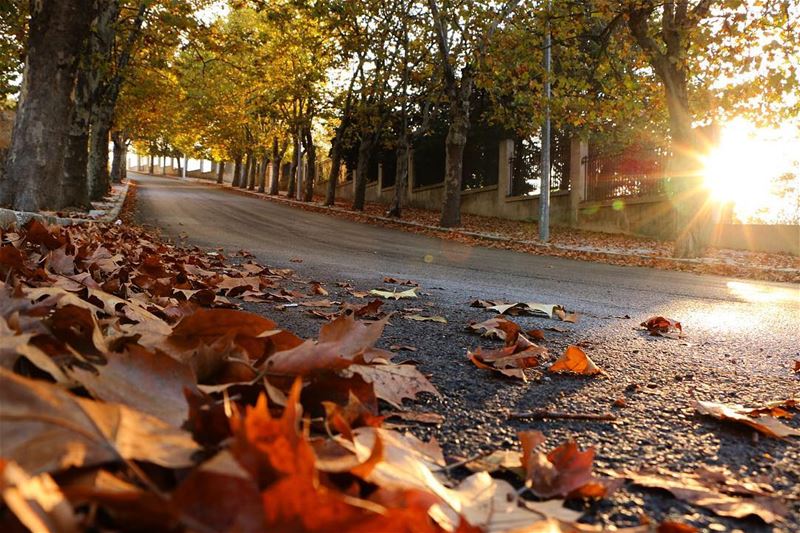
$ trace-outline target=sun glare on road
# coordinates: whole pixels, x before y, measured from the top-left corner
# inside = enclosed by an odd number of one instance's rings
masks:
[[[728,282],[727,286],[733,295],[749,302],[758,303],[786,303],[793,302],[800,305],[800,289],[794,288],[794,289],[778,287],[774,287],[743,282]]]
[[[734,214],[741,222],[747,222],[758,213],[761,222],[778,222],[796,206],[785,194],[781,196],[775,189],[773,181],[782,176],[789,176],[787,185],[797,191],[800,169],[800,133],[797,126],[788,124],[772,129],[758,128],[743,119],[736,119],[723,126],[719,144],[704,160],[705,182],[715,200],[734,203]]]

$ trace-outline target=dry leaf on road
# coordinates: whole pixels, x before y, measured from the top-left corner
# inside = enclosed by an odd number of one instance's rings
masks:
[[[593,375],[602,374],[603,372],[585,353],[582,349],[573,345],[569,345],[562,356],[553,363],[548,369],[549,372],[567,372],[585,375]]]
[[[758,409],[749,408],[736,404],[726,404],[702,401],[694,401],[694,408],[701,414],[708,415],[721,420],[727,420],[747,425],[755,429],[766,436],[778,438],[784,438],[790,436],[800,436],[800,431],[781,422],[772,416],[764,414],[754,416]]]

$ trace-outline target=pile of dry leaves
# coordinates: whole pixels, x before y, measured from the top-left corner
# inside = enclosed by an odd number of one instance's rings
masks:
[[[622,483],[621,477],[599,478],[592,473],[593,449],[582,451],[571,440],[545,453],[543,435],[537,432],[520,433],[521,449],[469,467],[475,473],[455,484],[446,477],[450,469],[436,441],[425,442],[384,426],[380,404],[400,408],[404,400],[439,392],[413,364],[394,364],[392,353],[375,347],[390,317],[359,320],[374,315],[381,302],[345,308],[322,326],[318,340],[303,340],[263,316],[238,310],[234,299],[285,302],[294,298],[284,287],[294,273],[265,267],[249,260],[233,268],[220,253],[180,249],[155,239],[140,229],[117,225],[48,228],[35,222],[0,235],[0,342],[0,529],[13,532],[24,526],[34,531],[121,530],[145,529],[206,532],[246,531],[594,531],[577,522],[581,514],[563,507],[564,498],[601,499]],[[523,336],[499,324],[514,361],[537,356],[529,345],[519,348]],[[770,521],[784,513],[772,499],[771,517],[760,511],[768,489],[759,487],[750,512]],[[678,524],[643,525],[629,531],[692,531]],[[505,469],[518,473],[521,490],[489,473]],[[508,369],[484,353],[474,357],[503,371]],[[311,283],[310,295],[328,296],[322,285]],[[654,483],[638,473],[624,473],[636,483]]]

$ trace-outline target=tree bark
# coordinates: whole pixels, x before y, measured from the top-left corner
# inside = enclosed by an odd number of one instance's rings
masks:
[[[279,153],[278,137],[273,138],[272,153],[272,166],[270,186],[269,195],[278,195],[279,193],[280,168],[282,157],[282,153]]]
[[[149,173],[150,175],[154,175],[154,157],[155,156],[151,155],[148,157],[150,158],[149,165]]]
[[[218,164],[217,174],[217,178],[216,183],[218,184],[222,184],[224,179],[225,163],[224,161],[220,161]]]
[[[310,127],[307,127],[304,132],[307,157],[307,172],[305,176],[305,189],[303,197],[303,201],[310,202],[313,200],[313,195],[314,183],[316,179],[316,148],[314,144]]]
[[[441,227],[456,227],[460,225],[461,188],[463,172],[463,157],[470,121],[470,102],[473,90],[473,80],[470,68],[462,69],[460,84],[452,77],[448,83],[448,94],[450,126],[445,140],[446,160],[445,165],[444,196],[440,221]]]
[[[650,63],[664,88],[669,118],[672,154],[666,171],[674,191],[672,199],[675,214],[677,235],[673,255],[680,258],[693,258],[702,256],[710,238],[711,207],[708,194],[704,187],[696,155],[698,144],[692,125],[692,115],[689,104],[688,89],[688,64],[686,60],[686,51],[690,45],[685,31],[700,18],[691,21],[687,16],[686,2],[667,2],[662,5],[661,30],[660,35],[665,47],[660,47],[651,36],[648,25],[656,5],[632,6],[628,11],[628,26],[632,35],[647,55]],[[695,9],[707,10],[709,2],[699,4]]]
[[[94,114],[90,134],[89,150],[88,175],[90,198],[95,201],[103,198],[108,192],[110,185],[108,143],[111,126],[111,111],[104,106],[102,110]],[[166,171],[162,157],[162,175]]]
[[[250,175],[250,170],[252,163],[252,152],[248,151],[246,154],[245,164],[242,176],[238,184],[240,189],[244,189],[247,187],[247,183]]]
[[[232,184],[232,187],[239,187],[242,177],[241,178],[242,170],[242,156],[236,156],[234,163],[234,172]]]
[[[124,163],[124,159],[125,141],[123,133],[118,130],[113,132],[111,136],[113,144],[113,155],[111,171],[111,179],[112,183],[121,183]]]
[[[267,173],[269,166],[270,161],[269,156],[265,155],[261,162],[260,169],[259,182],[258,193],[265,193],[266,189],[266,179]]]
[[[251,165],[250,171],[250,175],[248,181],[248,185],[247,189],[252,191],[255,190],[256,175],[259,171],[259,167],[258,160],[257,156],[253,155],[252,157],[253,159]]]
[[[89,85],[89,78],[84,67],[78,70],[75,92],[75,104],[70,119],[69,134],[65,150],[61,180],[61,192],[64,205],[86,209],[90,207],[88,178],[87,177],[89,130],[90,125],[91,89]],[[90,57],[88,51],[84,51],[82,61],[89,63]]]
[[[408,181],[409,144],[406,138],[402,138],[401,142],[397,149],[396,158],[395,189],[395,193],[392,203],[388,212],[388,216],[398,218],[402,218],[402,210],[407,203]]]
[[[18,109],[4,175],[0,184],[0,205],[12,205],[16,209],[31,211],[61,208],[63,203],[60,192],[63,159],[69,132],[70,117],[74,106],[74,91],[78,60],[82,45],[89,34],[92,3],[88,0],[41,0],[30,4],[30,17],[26,59]]]
[[[369,163],[373,148],[375,143],[373,134],[367,133],[363,135],[359,145],[355,182],[355,188],[354,199],[352,207],[355,210],[363,211],[365,206],[366,188],[368,179]]]
[[[335,137],[332,144],[331,151],[331,161],[332,165],[329,175],[329,180],[327,186],[325,205],[330,206],[335,205],[336,189],[338,184],[341,168],[341,150],[339,138]]]

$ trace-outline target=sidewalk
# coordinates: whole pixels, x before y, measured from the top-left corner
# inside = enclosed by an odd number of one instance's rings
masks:
[[[713,248],[707,249],[705,257],[697,259],[681,259],[671,258],[673,243],[622,234],[610,234],[560,227],[552,227],[550,243],[538,242],[538,225],[534,222],[516,221],[466,214],[462,215],[462,227],[454,229],[438,227],[439,212],[408,207],[403,210],[403,220],[385,217],[386,205],[367,202],[364,212],[351,211],[349,201],[338,200],[333,207],[323,206],[324,198],[316,196],[311,204],[287,198],[283,190],[278,197],[245,189],[234,188],[229,184],[219,185],[205,178],[175,178],[227,189],[231,191],[314,211],[327,213],[363,223],[375,224],[457,241],[472,245],[481,245],[523,252],[619,265],[636,266],[710,274],[766,281],[800,282],[800,258],[786,254],[769,253]]]
[[[91,222],[114,222],[118,217],[128,193],[129,187],[129,181],[112,184],[110,193],[99,201],[91,203],[92,209],[88,212],[56,212],[44,211],[40,213],[36,213],[0,208],[0,228],[6,228],[12,225],[21,226],[30,220],[35,219],[43,223],[51,224],[70,225]]]

